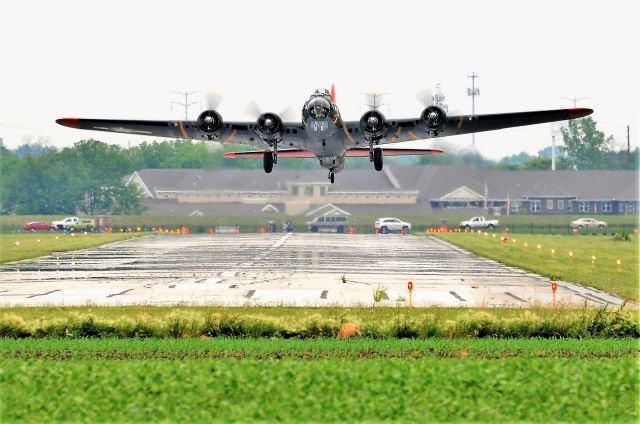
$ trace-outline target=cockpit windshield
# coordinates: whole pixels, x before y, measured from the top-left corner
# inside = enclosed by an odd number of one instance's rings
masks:
[[[312,119],[326,119],[329,115],[331,108],[329,101],[322,97],[315,97],[310,100],[307,104],[307,111],[309,115]]]

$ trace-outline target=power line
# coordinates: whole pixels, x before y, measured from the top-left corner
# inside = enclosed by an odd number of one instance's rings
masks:
[[[198,93],[203,93],[200,91],[192,91],[190,92],[186,91],[182,92],[180,91],[172,90],[173,93],[179,94],[184,96],[185,100],[184,102],[171,101],[171,110],[173,110],[173,103],[184,107],[185,113],[185,121],[189,120],[188,119],[188,108],[193,105],[200,104],[202,110],[202,102],[198,101],[193,102],[189,103],[188,100],[189,96]]]

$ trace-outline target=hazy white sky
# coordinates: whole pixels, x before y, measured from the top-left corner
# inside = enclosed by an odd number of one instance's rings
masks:
[[[64,117],[147,119],[171,119],[183,117],[183,109],[170,109],[170,100],[180,100],[170,90],[213,90],[225,96],[218,109],[225,120],[256,119],[244,111],[246,103],[255,100],[262,108],[277,111],[289,105],[298,111],[313,89],[336,84],[338,104],[345,119],[358,120],[363,110],[363,92],[389,92],[392,117],[417,117],[422,109],[415,92],[441,84],[451,110],[470,113],[472,100],[466,95],[470,73],[476,71],[481,94],[476,101],[476,113],[490,113],[571,107],[572,103],[562,97],[588,97],[577,105],[595,109],[594,118],[605,133],[614,135],[618,146],[626,145],[626,124],[631,126],[632,146],[638,146],[639,102],[639,9],[637,0],[576,0],[415,2],[389,1],[283,1],[279,2],[125,1],[94,2],[59,1],[5,2],[0,25],[3,58],[0,68],[0,136],[9,148],[22,144],[27,137],[47,137],[52,145],[62,147],[90,137],[122,145],[137,144],[149,137],[80,131],[56,126],[54,119]],[[522,151],[534,153],[551,143],[550,125],[542,125],[477,134],[477,150],[493,159]],[[471,135],[439,139],[465,148],[471,145]],[[200,110],[192,107],[190,117],[194,120]]]

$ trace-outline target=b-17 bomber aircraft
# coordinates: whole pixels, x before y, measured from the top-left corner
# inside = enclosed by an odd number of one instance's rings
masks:
[[[401,149],[380,147],[389,144],[486,131],[579,118],[589,115],[594,110],[581,108],[494,114],[448,116],[442,108],[436,105],[428,105],[417,118],[388,119],[377,109],[369,110],[362,115],[359,121],[344,121],[336,104],[335,88],[316,90],[304,105],[300,122],[283,122],[278,114],[269,112],[260,114],[255,122],[224,122],[220,113],[213,109],[203,111],[196,121],[165,121],[65,118],[55,121],[60,125],[79,129],[176,138],[210,140],[252,146],[260,150],[229,152],[224,156],[236,158],[263,158],[264,171],[269,174],[280,157],[317,158],[321,166],[329,170],[329,179],[333,184],[336,173],[344,169],[345,157],[368,157],[377,172],[383,170],[383,156],[410,155],[419,155],[443,153],[441,149]]]

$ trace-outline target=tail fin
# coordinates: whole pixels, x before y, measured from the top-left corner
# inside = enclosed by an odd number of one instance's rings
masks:
[[[333,84],[332,83],[331,90],[331,99],[334,104],[336,101],[335,85]]]

